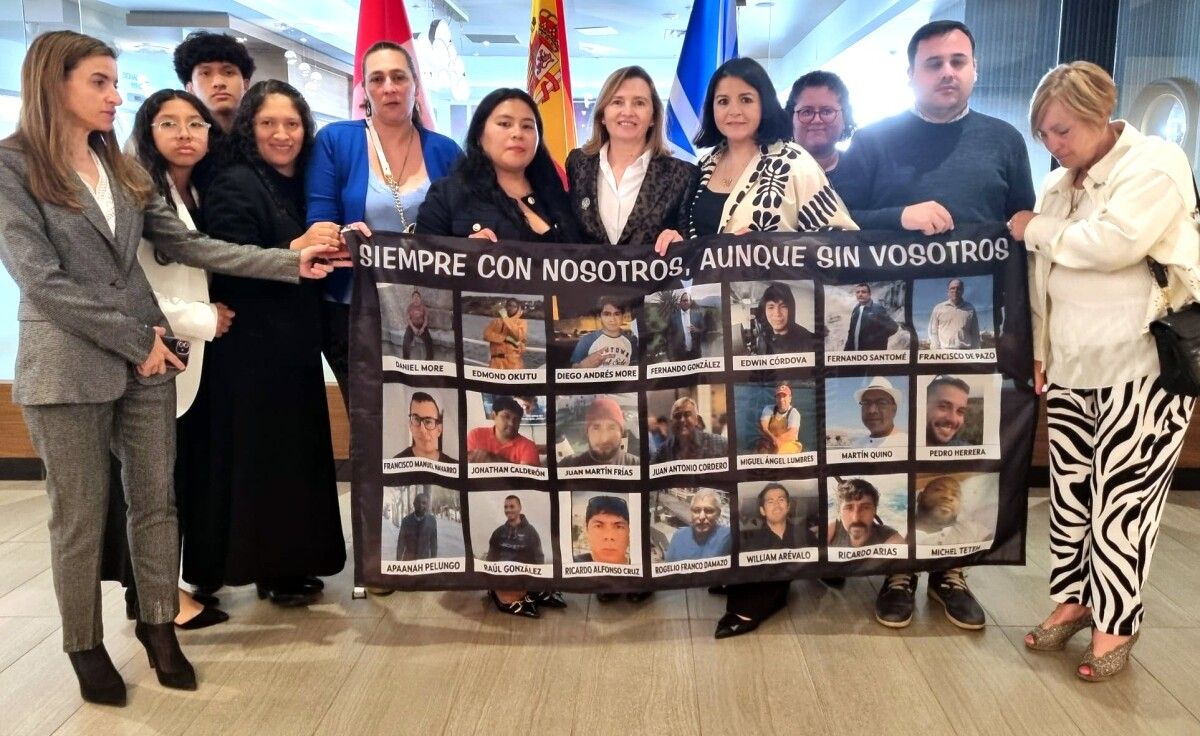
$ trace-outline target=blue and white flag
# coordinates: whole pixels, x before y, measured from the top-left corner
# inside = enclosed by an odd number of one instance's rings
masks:
[[[722,63],[738,55],[735,0],[694,0],[668,104],[666,137],[677,157],[695,162],[697,155],[691,140],[700,128],[705,93],[711,76]]]

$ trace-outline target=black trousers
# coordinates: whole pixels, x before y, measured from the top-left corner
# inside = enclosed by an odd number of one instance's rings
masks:
[[[727,612],[755,620],[762,620],[785,606],[791,581],[772,581],[768,582],[736,584],[727,586]]]

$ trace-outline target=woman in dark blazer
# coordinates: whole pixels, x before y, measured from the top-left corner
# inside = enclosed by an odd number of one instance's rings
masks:
[[[682,214],[685,202],[698,181],[699,170],[695,165],[672,157],[664,141],[664,109],[651,77],[640,65],[617,69],[605,81],[596,104],[591,138],[582,147],[571,152],[567,160],[572,208],[586,242],[619,245],[651,245],[665,229],[683,230]]]
[[[295,283],[297,276],[323,277],[330,267],[310,263],[338,249],[323,243],[296,253],[235,246],[189,231],[137,164],[121,155],[111,131],[120,102],[115,50],[95,38],[66,30],[40,35],[29,47],[21,71],[21,113],[16,133],[0,142],[0,259],[20,290],[20,328],[13,393],[46,470],[46,488],[52,512],[49,525],[53,577],[62,621],[63,644],[77,676],[82,697],[90,702],[124,706],[126,686],[104,647],[99,572],[111,452],[120,457],[129,512],[129,543],[140,602],[135,630],[162,685],[195,690],[197,677],[176,640],[173,621],[177,613],[178,538],[172,486],[176,397],[172,380],[183,365],[164,343],[167,323],[136,257],[141,237],[149,240],[160,253],[180,263],[215,271]],[[322,237],[330,245],[340,240],[335,229]]]
[[[534,242],[579,242],[580,234],[567,195],[544,143],[542,121],[532,98],[521,89],[501,87],[485,96],[476,109],[467,132],[465,157],[456,164],[450,176],[433,181],[418,214],[416,232],[437,235]]]
[[[236,323],[225,336],[208,346],[200,395],[193,409],[197,425],[207,425],[207,442],[190,442],[186,481],[192,513],[185,514],[183,578],[206,591],[222,585],[258,584],[258,594],[281,606],[304,605],[316,600],[323,585],[318,577],[337,574],[345,564],[345,544],[340,521],[321,350],[320,285],[279,285],[226,276],[214,276],[209,296],[236,312]],[[205,229],[214,236],[281,249],[306,232],[304,173],[315,130],[309,107],[295,87],[274,79],[252,85],[240,103],[225,153],[234,161],[218,174],[207,191]],[[327,222],[313,224],[308,232],[331,225]]]

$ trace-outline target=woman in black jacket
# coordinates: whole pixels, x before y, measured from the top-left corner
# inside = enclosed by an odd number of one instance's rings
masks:
[[[418,214],[416,231],[423,234],[530,242],[579,243],[579,232],[560,178],[543,140],[543,124],[535,103],[525,91],[514,88],[500,88],[483,97],[473,116],[465,139],[465,157],[460,159],[451,175],[433,182]],[[538,606],[562,608],[567,604],[560,593],[493,590],[488,593],[499,612],[531,618],[539,617]]]
[[[580,242],[579,231],[560,177],[543,142],[543,125],[535,103],[525,91],[513,88],[500,88],[486,95],[476,109],[467,132],[464,158],[460,159],[450,176],[433,182],[418,214],[416,231],[425,234],[534,242]]]
[[[237,324],[208,350],[195,418],[207,426],[210,441],[190,443],[198,457],[187,458],[189,493],[196,506],[186,518],[183,578],[205,590],[221,586],[257,583],[260,595],[279,605],[303,605],[314,601],[323,585],[317,577],[337,574],[345,564],[345,543],[341,528],[321,354],[320,290],[313,285],[265,284],[237,277],[213,276],[209,296],[227,305],[237,313]],[[297,237],[337,237],[337,224],[316,222],[306,232],[304,170],[314,131],[310,109],[296,88],[275,79],[254,84],[241,101],[226,153],[232,159],[209,186],[205,210],[207,231],[233,241],[285,248]]]

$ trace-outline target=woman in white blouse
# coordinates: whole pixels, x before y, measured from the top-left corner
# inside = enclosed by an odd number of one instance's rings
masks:
[[[1116,85],[1103,69],[1086,61],[1057,66],[1041,80],[1030,105],[1032,131],[1063,166],[1047,176],[1035,211],[1015,213],[1009,224],[1013,237],[1024,240],[1030,256],[1030,294],[1034,329],[1035,391],[1047,394],[1051,477],[1051,598],[1057,605],[1045,622],[1028,633],[1024,644],[1034,650],[1060,650],[1077,631],[1092,629],[1091,645],[1075,673],[1089,682],[1109,678],[1125,667],[1143,616],[1141,596],[1171,478],[1195,400],[1167,392],[1158,382],[1159,365],[1148,323],[1172,305],[1191,301],[1200,289],[1200,239],[1192,216],[1196,203],[1190,167],[1183,151],[1173,143],[1142,134],[1126,121],[1109,121],[1116,105]],[[1168,289],[1157,287],[1147,259],[1161,263],[1169,273]]]

